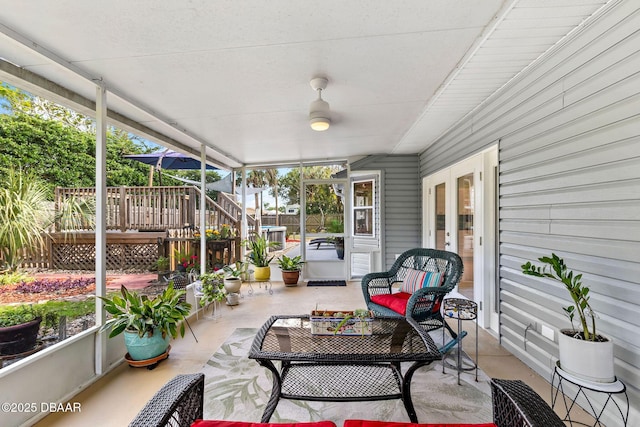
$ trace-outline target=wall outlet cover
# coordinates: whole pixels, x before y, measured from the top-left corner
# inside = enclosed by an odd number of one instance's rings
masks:
[[[541,332],[542,336],[552,341],[554,341],[555,335],[555,330],[545,325],[542,325],[541,328]]]

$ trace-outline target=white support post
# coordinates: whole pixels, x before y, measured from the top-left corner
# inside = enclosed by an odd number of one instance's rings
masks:
[[[96,161],[96,213],[95,236],[95,287],[96,297],[106,296],[106,177],[106,133],[107,109],[106,88],[100,84],[96,87],[96,151],[95,155]],[[107,367],[107,333],[97,333],[95,344],[95,371],[98,376],[103,374]],[[106,320],[106,313],[103,307],[103,303],[100,298],[96,298],[96,326],[102,326]]]
[[[200,209],[200,255],[200,274],[206,274],[206,269],[207,248],[206,245],[206,146],[201,143],[201,186]]]
[[[242,184],[241,193],[241,198],[242,206],[241,213],[242,217],[241,222],[241,240],[243,241],[248,238],[248,228],[246,212],[246,204],[247,206],[246,198],[247,194],[246,193],[246,167],[243,166],[241,169],[241,180]]]

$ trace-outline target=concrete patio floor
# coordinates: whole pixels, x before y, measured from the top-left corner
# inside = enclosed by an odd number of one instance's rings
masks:
[[[81,404],[81,412],[64,414],[60,413],[51,414],[35,425],[39,427],[61,426],[70,427],[91,425],[108,426],[126,426],[150,398],[163,384],[177,374],[199,372],[210,357],[235,329],[244,327],[259,328],[271,314],[293,314],[308,313],[316,307],[346,310],[363,307],[364,303],[359,282],[353,280],[345,287],[308,287],[301,283],[296,287],[285,287],[282,283],[274,282],[272,296],[262,288],[254,287],[255,292],[250,297],[247,293],[247,286],[243,285],[243,298],[238,306],[220,306],[218,319],[189,319],[198,340],[197,344],[187,328],[185,337],[173,341],[170,356],[153,370],[130,367],[123,363],[70,400]],[[551,398],[551,389],[549,383],[500,346],[496,338],[484,330],[479,331],[479,367],[490,377],[521,379],[532,387],[549,403]],[[463,340],[465,350],[474,358],[475,348],[475,328],[464,326],[470,335]],[[589,417],[582,411],[576,411],[575,415],[589,423]]]

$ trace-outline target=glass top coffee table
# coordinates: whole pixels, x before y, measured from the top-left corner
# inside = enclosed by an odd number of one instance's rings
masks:
[[[402,399],[411,422],[418,423],[410,393],[411,380],[416,369],[442,358],[437,347],[429,335],[414,320],[394,317],[376,317],[373,321],[373,335],[357,336],[312,335],[309,316],[273,316],[259,329],[248,356],[272,372],[273,382],[272,392],[260,422],[268,423],[280,398],[288,399],[326,401],[364,401]],[[404,373],[400,370],[402,361],[409,365]],[[276,366],[275,361],[280,361],[280,370]]]

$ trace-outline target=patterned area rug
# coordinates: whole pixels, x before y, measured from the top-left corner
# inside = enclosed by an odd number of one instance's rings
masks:
[[[257,329],[241,328],[235,331],[210,359],[202,370],[205,376],[204,418],[259,422],[272,388],[271,374],[256,361],[246,358]],[[457,374],[450,367],[443,375],[441,362],[435,362],[431,365],[420,368],[414,376],[412,383],[412,396],[419,423],[486,423],[492,420],[490,388],[486,374],[479,372],[479,383],[474,382],[474,376],[463,372],[461,385],[457,385]],[[275,422],[305,422],[323,420],[332,420],[339,426],[346,419],[373,419],[409,422],[403,403],[399,399],[373,402],[314,402],[281,399],[270,421]]]

